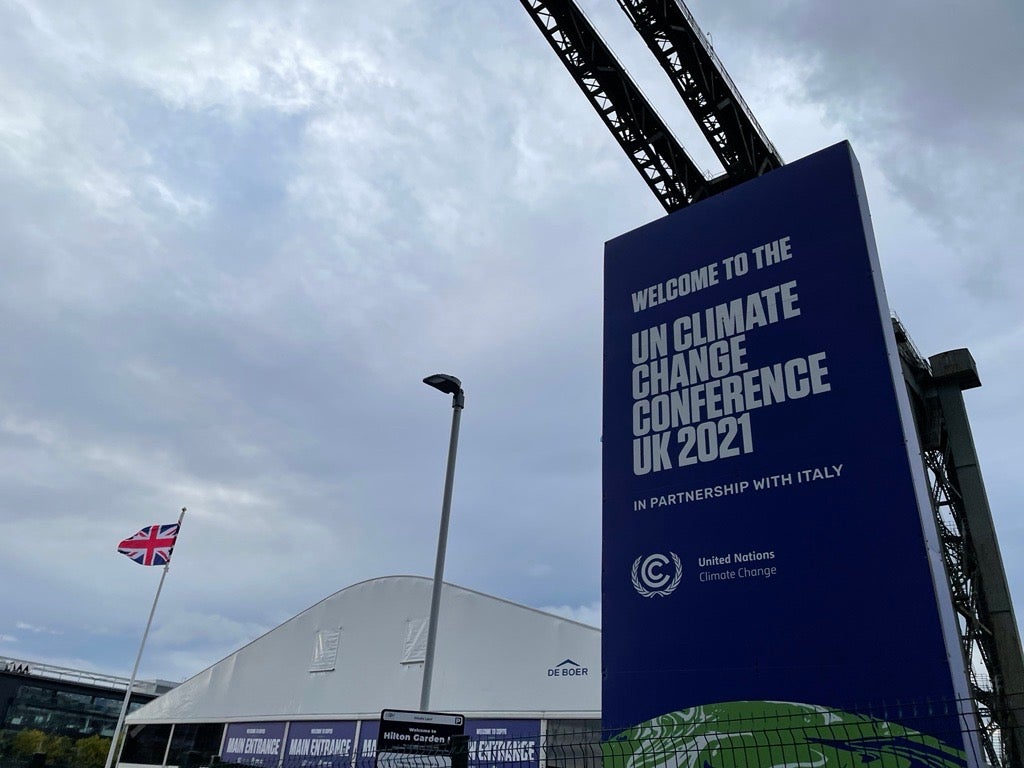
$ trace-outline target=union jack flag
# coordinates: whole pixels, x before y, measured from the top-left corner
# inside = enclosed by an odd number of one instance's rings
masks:
[[[142,529],[132,536],[120,542],[118,546],[118,551],[140,564],[149,566],[154,565],[158,566],[165,565],[169,562],[179,528],[179,523],[162,525],[155,524]]]

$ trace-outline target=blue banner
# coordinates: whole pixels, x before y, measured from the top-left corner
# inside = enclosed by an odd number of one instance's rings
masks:
[[[377,743],[380,723],[379,719],[360,721],[359,736],[359,747],[357,755],[357,765],[373,765],[376,754]]]
[[[277,766],[281,753],[285,729],[285,722],[266,722],[264,723],[228,723],[221,758],[223,762],[270,768]]]
[[[464,733],[468,736],[469,765],[474,768],[538,768],[540,755],[540,720],[481,720],[467,719]]]
[[[289,768],[340,768],[351,765],[353,755],[356,726],[356,721],[315,721],[311,722],[294,722],[289,725],[283,763]]]
[[[603,724],[627,741],[676,732],[707,742],[709,732],[786,731],[801,723],[815,744],[834,743],[821,765],[837,764],[852,752],[867,760],[890,754],[913,755],[923,765],[965,765],[962,701],[967,698],[966,682],[911,416],[901,375],[859,171],[849,145],[842,143],[619,237],[606,245],[603,464]],[[758,743],[774,759],[797,759]]]

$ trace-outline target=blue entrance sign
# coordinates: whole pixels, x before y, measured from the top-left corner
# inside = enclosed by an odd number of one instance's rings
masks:
[[[378,718],[374,720],[364,720],[360,722],[359,733],[359,743],[356,766],[367,766],[371,767],[375,765],[376,757],[376,752],[380,723]]]
[[[227,727],[221,755],[222,762],[239,764],[261,768],[275,768],[278,764],[281,754],[285,730],[285,722],[264,722],[262,723],[229,723]]]
[[[468,737],[468,765],[472,768],[538,768],[540,761],[540,720],[498,720],[468,719],[466,723],[465,732]]]
[[[356,721],[313,721],[309,722],[294,722],[289,725],[283,763],[289,768],[347,768],[352,762],[356,729]]]
[[[632,745],[654,736],[726,752],[697,755],[695,765],[748,765],[756,757],[795,765],[812,753],[817,765],[845,764],[852,754],[866,761],[898,753],[923,766],[976,764],[966,681],[917,442],[899,364],[859,170],[848,143],[842,143],[612,240],[606,246],[603,465],[603,725],[615,732],[626,760]]]

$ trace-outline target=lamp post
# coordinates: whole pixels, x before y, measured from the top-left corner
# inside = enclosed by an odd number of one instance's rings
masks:
[[[451,501],[461,413],[464,407],[465,398],[460,379],[446,374],[435,374],[424,378],[424,383],[444,393],[452,395],[453,414],[447,466],[443,496],[442,510],[428,623],[428,631],[420,701],[420,711],[428,711],[429,703],[439,610],[444,568]]]

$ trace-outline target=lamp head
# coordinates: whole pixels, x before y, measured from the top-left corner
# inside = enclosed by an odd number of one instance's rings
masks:
[[[423,379],[424,383],[447,394],[456,395],[462,390],[461,381],[456,377],[445,374],[434,374]]]
[[[424,383],[442,392],[453,396],[453,408],[460,411],[464,406],[465,398],[460,379],[456,377],[446,374],[434,374],[423,379]]]

